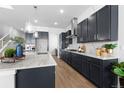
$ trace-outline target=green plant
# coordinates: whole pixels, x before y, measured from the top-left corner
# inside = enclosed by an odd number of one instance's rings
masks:
[[[114,73],[119,76],[122,77],[124,77],[124,62],[119,62],[121,63],[117,63],[112,66],[112,70],[113,72]]]
[[[5,57],[11,58],[9,57],[14,57],[16,50],[12,48],[7,48],[4,53]]]
[[[117,44],[106,44],[103,46],[107,49],[113,49],[117,47]]]
[[[22,44],[25,42],[24,38],[16,36],[13,40],[17,43]]]

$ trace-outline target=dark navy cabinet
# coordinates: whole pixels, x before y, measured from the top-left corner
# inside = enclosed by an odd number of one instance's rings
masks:
[[[97,39],[97,34],[96,21],[96,13],[92,15],[88,18],[88,32],[86,33],[88,33],[87,37],[88,41],[93,42],[91,41],[96,41]]]
[[[106,41],[117,41],[118,39],[118,6],[116,5],[110,5],[112,6],[109,5],[102,8],[102,9],[97,12],[97,40],[99,41],[103,41],[101,40]]]
[[[68,45],[71,44],[72,44],[72,38],[68,36],[71,36],[71,30],[69,30],[65,33],[67,34],[66,39]]]
[[[62,49],[66,48],[67,47],[66,36],[67,36],[66,33],[61,33],[59,36],[59,48]]]
[[[111,17],[111,12],[110,7],[112,6],[105,6],[105,7],[98,11],[97,14],[97,40],[103,41],[102,40],[104,41],[111,40],[110,38],[112,37],[110,37],[111,31],[110,32],[111,29],[110,25],[111,21],[110,23],[111,19],[110,21]]]
[[[86,56],[82,56],[82,73],[85,77],[89,78],[90,76],[90,65],[88,61],[87,63],[87,57]]]
[[[82,32],[83,42],[87,42],[87,21],[88,23],[87,19],[86,19],[82,22],[81,27]]]
[[[72,38],[69,38],[67,37],[71,35],[71,30],[69,30],[69,31],[61,33],[59,36],[59,49],[63,49],[67,48],[69,44],[72,44]]]
[[[77,42],[80,43],[87,42],[87,22],[88,22],[86,18],[85,20],[80,23],[78,27],[77,34]]]
[[[16,79],[16,88],[55,88],[55,68],[54,66],[50,66],[50,67],[33,68],[27,69],[17,70]]]
[[[110,23],[111,29],[111,33],[110,36],[111,34],[110,38],[111,36],[111,41],[117,41],[118,39],[118,6],[117,5],[113,5],[112,7],[111,5],[111,25]]]
[[[61,57],[63,60],[71,66],[77,71],[88,79],[98,87],[105,88],[117,87],[117,76],[113,75],[113,73],[111,71],[111,67],[113,63],[117,63],[118,61],[118,59],[107,60],[103,60],[94,58],[87,56],[82,55],[75,53],[62,50],[65,52],[63,52],[65,56],[66,57]]]
[[[78,24],[77,33],[77,43],[92,42],[107,41],[117,41],[118,39],[118,6],[116,5],[108,5],[104,7],[89,17]]]
[[[90,67],[90,80],[94,82],[96,85],[100,86],[102,84],[100,83],[101,81],[100,77],[101,79],[101,73],[102,75],[101,71],[101,67],[95,64],[92,64],[91,62]]]
[[[79,23],[77,27],[77,43],[79,43],[83,42],[82,32],[81,27],[81,23]]]
[[[75,71],[76,70],[81,73],[82,73],[82,56],[78,55],[74,53],[70,54],[72,55],[72,60],[71,65],[74,69],[75,67]]]
[[[102,64],[103,66],[102,60],[97,59],[89,57],[87,57],[87,62],[91,64],[89,66],[90,70],[89,68],[90,75],[89,73],[90,77],[88,78],[96,85],[99,87],[104,87],[100,84],[103,84],[101,83],[102,81],[102,76],[103,78],[102,73],[103,75],[102,71],[103,73],[102,69],[103,70]]]

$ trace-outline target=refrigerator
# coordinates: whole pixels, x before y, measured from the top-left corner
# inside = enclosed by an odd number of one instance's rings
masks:
[[[36,49],[35,49],[38,54],[44,54],[48,53],[49,48],[49,44],[47,43],[49,43],[48,32],[38,32],[38,38],[35,39],[35,41]]]

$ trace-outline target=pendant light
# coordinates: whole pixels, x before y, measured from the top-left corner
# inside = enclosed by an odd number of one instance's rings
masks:
[[[34,18],[35,16],[34,21],[36,24],[38,22],[37,18],[36,14],[37,16],[37,9],[38,7],[37,6],[33,6],[33,7],[35,11],[34,15],[35,13]],[[38,38],[39,37],[38,32],[39,31],[35,31],[33,35],[35,37],[33,38]]]
[[[39,37],[38,32],[39,31],[37,31],[33,33],[34,38],[38,38]]]
[[[38,7],[37,6],[33,6],[35,11],[34,14],[34,23],[38,23],[37,16],[37,11]]]

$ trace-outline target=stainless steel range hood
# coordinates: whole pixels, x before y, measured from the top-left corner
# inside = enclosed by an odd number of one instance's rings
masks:
[[[73,38],[77,36],[77,28],[78,20],[75,16],[71,21],[71,38]]]

